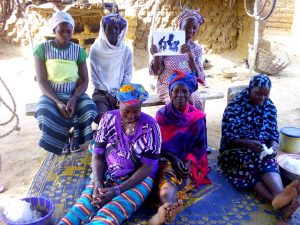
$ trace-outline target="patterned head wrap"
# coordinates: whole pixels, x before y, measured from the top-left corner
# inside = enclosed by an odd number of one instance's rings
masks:
[[[148,97],[148,93],[141,84],[127,83],[126,83],[122,85],[120,89],[116,94],[117,99],[124,104],[133,106],[134,105],[138,105],[144,102]]]
[[[125,29],[127,25],[127,21],[119,14],[113,13],[111,13],[103,17],[102,22],[104,26],[110,24],[110,25],[113,24],[118,24],[120,26],[121,30]]]
[[[174,70],[174,73],[170,76],[168,80],[169,86],[169,91],[172,91],[176,84],[183,84],[188,88],[190,93],[191,93],[195,92],[198,88],[197,79],[194,72],[189,73],[185,73],[181,71],[177,70]]]
[[[204,20],[203,15],[202,17],[199,13],[198,14],[199,10],[191,10],[186,8],[185,7],[183,11],[180,15],[178,19],[179,23],[179,27],[180,27],[182,23],[186,20],[191,18],[195,19],[198,23],[199,26],[203,24],[204,22]]]
[[[255,75],[250,81],[249,83],[249,87],[250,91],[253,87],[265,87],[269,89],[271,89],[271,81],[267,75],[263,74],[259,74]]]
[[[61,23],[66,22],[70,24],[73,28],[74,31],[75,25],[75,24],[74,20],[70,14],[66,12],[60,11],[59,12],[55,12],[52,16],[50,24],[51,24],[51,29],[53,30]]]

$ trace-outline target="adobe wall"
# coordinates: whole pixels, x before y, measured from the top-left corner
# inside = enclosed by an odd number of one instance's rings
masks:
[[[182,0],[181,2],[184,7],[199,9],[205,19],[205,23],[201,27],[196,35],[195,40],[203,44],[207,52],[216,53],[220,53],[227,50],[238,49],[243,55],[247,55],[248,43],[252,43],[254,24],[254,20],[246,15],[243,5],[243,1],[237,0],[233,6],[226,5],[224,0],[208,0],[194,1]],[[51,35],[51,30],[49,26],[49,20],[54,10],[46,5],[41,8],[33,8],[29,10],[27,20],[20,19],[16,22],[7,24],[7,28],[6,37],[7,41],[19,44],[28,44],[28,40],[29,30],[31,30],[31,37],[34,44],[40,41],[46,36]],[[125,15],[129,23],[127,38],[132,41],[135,48],[142,49],[146,49],[152,17],[152,10],[155,0],[130,0],[124,1],[116,0],[120,8],[123,8],[122,14]],[[85,5],[75,5],[70,8],[68,12],[74,17],[76,25],[74,37],[78,43],[87,48],[90,46],[98,35],[99,25],[99,21],[104,14],[102,4],[87,4]],[[157,14],[156,25],[156,29],[177,29],[177,18],[181,11],[178,0],[162,0]]]
[[[268,20],[268,21],[265,28],[275,30],[290,31],[291,29],[293,24],[293,20],[295,9],[295,0],[277,0],[275,9],[274,9],[273,13]]]
[[[23,45],[28,45],[31,39],[33,46],[40,42],[45,40],[45,38],[49,38],[53,37],[50,25],[50,19],[52,15],[55,11],[55,6],[51,3],[46,4],[38,6],[40,7],[30,6],[27,10],[25,18],[21,18],[16,21],[10,20],[7,24],[5,38],[7,42]],[[104,14],[103,8],[101,4],[94,4],[90,5],[73,5],[68,11],[74,19],[75,23],[75,29],[72,38],[74,42],[79,43],[82,47],[88,48],[94,41],[97,36],[98,36],[100,20]]]
[[[192,1],[182,0],[182,5],[189,8],[200,9],[201,14],[205,17],[205,23],[200,28],[195,38],[196,41],[203,44],[207,52],[219,53],[237,48],[246,53],[248,48],[248,43],[252,42],[253,31],[254,27],[254,20],[246,15],[243,5],[243,1],[237,1],[230,9],[230,6],[224,4],[224,0],[212,0]],[[146,49],[152,16],[152,8],[154,4],[155,0],[131,0],[125,9],[125,13],[129,22],[130,27],[128,36],[134,38],[134,47],[139,48]],[[177,0],[162,0],[157,14],[156,25],[156,29],[177,29],[177,18],[181,11]]]

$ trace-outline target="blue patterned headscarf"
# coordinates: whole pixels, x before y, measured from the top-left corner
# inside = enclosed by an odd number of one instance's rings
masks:
[[[142,103],[146,100],[148,99],[148,93],[141,84],[127,83],[126,83],[122,85],[120,89],[116,94],[117,99],[121,102],[127,105],[138,105]]]
[[[250,90],[254,87],[265,87],[269,89],[271,89],[271,81],[267,75],[263,74],[258,74],[256,75],[250,80],[249,85],[249,90]]]
[[[103,25],[114,24],[118,24],[121,29],[121,30],[125,29],[127,25],[127,21],[119,14],[113,13],[111,13],[107,15],[102,18],[102,21]]]
[[[183,71],[175,70],[174,69],[174,73],[168,78],[169,87],[169,91],[172,91],[176,84],[183,84],[188,88],[190,93],[191,93],[195,92],[198,88],[197,80],[196,76],[194,72],[188,73],[184,73]]]
[[[257,140],[263,142],[267,142],[273,140],[278,142],[279,136],[277,125],[277,111],[275,106],[271,100],[269,99],[266,100],[263,105],[255,105],[251,104],[250,99],[250,92],[252,88],[257,87],[262,87],[271,88],[271,82],[268,76],[264,74],[259,74],[254,76],[249,83],[249,87],[245,89],[228,104],[224,112],[222,122],[222,136],[220,150],[221,151],[234,147],[231,144],[234,139],[246,139]]]

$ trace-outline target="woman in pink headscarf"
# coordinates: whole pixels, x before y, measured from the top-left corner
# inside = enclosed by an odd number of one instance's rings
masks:
[[[186,43],[181,47],[180,52],[184,55],[162,56],[155,56],[150,65],[149,70],[150,74],[158,76],[157,89],[160,99],[164,102],[168,102],[170,101],[168,88],[168,84],[167,80],[174,70],[180,70],[186,72],[194,72],[198,78],[198,82],[203,85],[205,85],[205,79],[203,65],[203,50],[201,45],[195,43],[192,39],[198,30],[200,26],[204,23],[203,17],[199,14],[197,10],[184,9],[179,18],[179,29],[185,31]],[[199,92],[194,92],[191,96],[191,100],[194,106],[198,109],[203,110],[202,105],[200,100],[200,96]],[[160,51],[154,43],[151,47],[150,51],[152,55]]]

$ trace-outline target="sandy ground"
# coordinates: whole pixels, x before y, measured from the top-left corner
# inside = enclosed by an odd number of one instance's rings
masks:
[[[2,163],[0,175],[0,183],[4,184],[6,188],[5,192],[0,194],[0,198],[11,197],[21,197],[25,195],[46,153],[46,152],[38,147],[39,132],[35,118],[31,117],[25,116],[24,109],[25,104],[29,102],[36,102],[40,94],[39,88],[34,80],[34,69],[31,52],[29,48],[20,48],[0,43],[0,76],[6,83],[14,97],[17,107],[17,111],[20,120],[19,127],[22,129],[18,132],[14,132],[8,136],[0,139],[0,151],[2,159]],[[279,128],[290,126],[300,127],[300,73],[300,48],[295,38],[289,35],[277,34],[270,34],[265,37],[272,42],[272,46],[276,51],[283,52],[287,52],[291,60],[291,65],[287,68],[278,76],[272,76],[273,87],[271,93],[271,98],[277,106],[278,114]],[[221,90],[226,96],[228,87],[241,84],[247,84],[250,78],[243,72],[238,73],[240,76],[234,79],[223,78],[221,72],[221,68],[234,65],[241,66],[242,58],[239,58],[237,52],[229,52],[222,55],[208,55],[207,57],[215,67],[206,72],[208,86]],[[221,120],[224,109],[226,105],[226,98],[207,101],[205,110],[207,114],[208,140],[210,146],[219,147]],[[149,88],[151,83],[156,84],[152,76],[149,79],[147,67],[148,61],[147,52],[143,51],[135,51],[135,66],[134,81],[139,81],[145,84],[146,88]],[[4,122],[9,118],[10,114],[0,101],[0,124]],[[5,91],[1,83],[0,86],[0,96],[11,106],[13,106]],[[5,126],[0,128],[0,136],[13,127],[16,120]],[[150,107],[142,109],[153,116],[158,107]],[[91,93],[90,89],[87,93]]]

